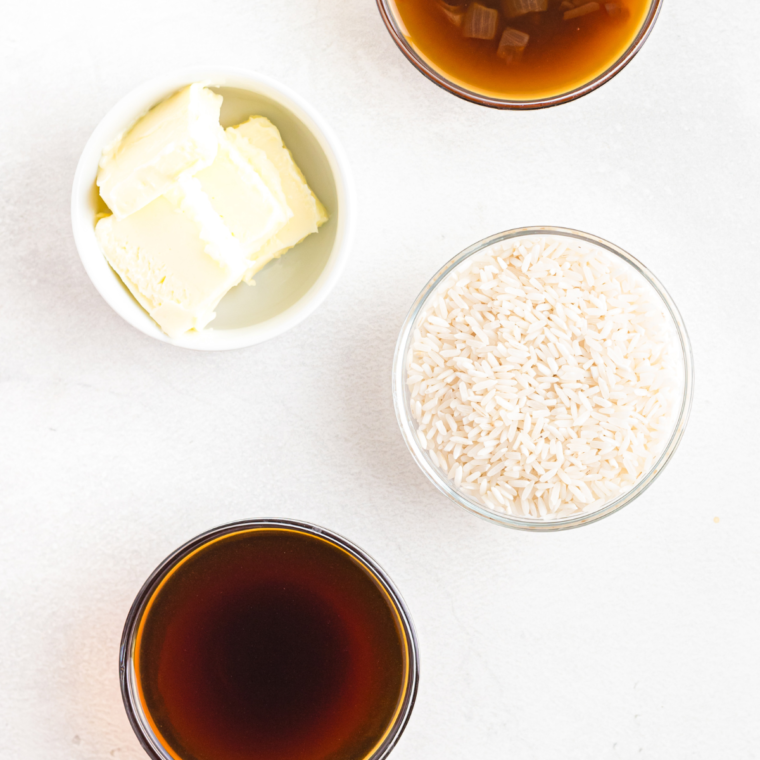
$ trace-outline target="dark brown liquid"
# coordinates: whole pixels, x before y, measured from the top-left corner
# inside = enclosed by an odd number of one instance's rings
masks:
[[[546,10],[508,18],[513,0],[480,0],[479,5],[499,11],[493,39],[474,39],[465,37],[466,15],[474,3],[470,0],[445,2],[441,0],[394,0],[413,46],[437,69],[449,79],[468,89],[494,97],[519,100],[531,100],[565,93],[590,81],[613,65],[631,44],[646,18],[652,0],[598,0],[598,10],[565,21],[566,6],[562,7],[562,0],[547,0]],[[523,51],[505,46],[499,56],[499,44],[507,27],[517,31],[516,40],[528,38]],[[577,0],[577,5],[585,4],[586,0]]]
[[[235,533],[202,547],[177,566],[155,593],[142,622],[136,643],[136,669],[141,700],[152,726],[177,758],[190,760],[362,760],[381,741],[394,720],[404,692],[408,668],[407,643],[394,605],[370,572],[340,548],[327,541],[295,530],[261,529]]]

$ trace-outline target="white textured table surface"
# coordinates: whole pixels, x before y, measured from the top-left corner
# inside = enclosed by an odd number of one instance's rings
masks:
[[[502,114],[462,102],[431,85],[403,59],[382,26],[373,0],[162,0],[47,2],[30,0],[3,5],[0,41],[0,758],[60,760],[144,757],[124,715],[118,687],[117,652],[123,622],[136,590],[163,556],[198,532],[232,519],[269,515],[298,517],[328,526],[362,545],[387,569],[410,604],[421,638],[422,677],[417,706],[393,759],[751,758],[760,756],[758,493],[758,289],[760,266],[756,227],[760,175],[758,5],[744,0],[729,9],[669,1],[641,55],[615,80],[582,101],[542,112]],[[635,504],[600,524],[558,535],[529,535],[491,526],[454,507],[424,479],[404,447],[394,419],[389,376],[395,338],[409,304],[434,270],[459,250],[492,232],[533,223],[573,226],[609,238],[646,262],[669,289],[686,319],[696,356],[697,390],[689,431],[665,475]],[[325,305],[301,327],[259,348],[214,355],[177,350],[142,336],[113,313],[88,282],[74,249],[69,222],[69,192],[77,157],[96,122],[125,93],[157,72],[198,63],[235,65],[272,74],[314,103],[333,124],[353,161],[360,201],[357,242],[344,277]]]

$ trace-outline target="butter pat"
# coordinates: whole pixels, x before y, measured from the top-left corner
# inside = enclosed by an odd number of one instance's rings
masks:
[[[285,200],[284,194],[275,187],[273,192],[252,165],[227,138],[220,127],[219,132],[219,144],[216,157],[210,166],[198,172],[195,176],[211,204],[242,248],[246,256],[251,258],[282,229],[293,215]]]
[[[314,195],[275,126],[267,118],[256,116],[240,126],[224,130],[219,123],[222,98],[200,84],[191,84],[152,109],[102,153],[97,181],[101,196],[113,213],[96,223],[96,236],[108,262],[137,300],[168,336],[175,338],[190,330],[202,330],[215,316],[214,310],[227,292],[243,280],[250,281],[255,272],[317,230],[328,218],[324,207]]]
[[[105,150],[101,159],[97,182],[102,197],[117,219],[122,219],[140,210],[167,192],[181,177],[190,175],[211,164],[216,156],[220,129],[219,120],[222,97],[196,83],[181,90],[149,111],[126,133]]]
[[[170,191],[124,219],[119,219],[115,214],[101,219],[96,226],[96,235],[107,260],[139,302],[167,335],[174,338],[191,329],[200,330],[215,317],[214,309],[230,288],[239,283],[249,264],[240,247],[213,207],[196,178],[185,178],[174,184]]]
[[[328,218],[325,208],[309,187],[301,171],[295,163],[291,153],[284,145],[278,129],[265,117],[253,116],[244,124],[225,130],[231,144],[250,162],[275,195],[278,191],[273,177],[279,178],[279,189],[292,213],[291,219],[255,253],[251,265],[246,273],[246,280],[251,277],[271,260],[281,255],[318,229]]]

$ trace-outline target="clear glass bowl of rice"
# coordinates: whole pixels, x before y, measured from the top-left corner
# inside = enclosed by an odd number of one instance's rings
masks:
[[[469,247],[446,264],[430,280],[412,305],[399,335],[394,358],[392,385],[396,416],[405,441],[416,462],[431,482],[455,503],[493,523],[522,530],[551,531],[579,527],[611,515],[638,497],[655,481],[677,449],[686,428],[693,396],[693,359],[687,331],[677,307],[658,279],[638,260],[614,244],[587,233],[556,227],[525,227],[494,235]]]

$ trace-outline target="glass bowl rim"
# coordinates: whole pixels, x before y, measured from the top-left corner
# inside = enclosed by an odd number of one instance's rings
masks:
[[[408,41],[401,28],[394,9],[395,0],[377,0],[377,5],[386,28],[394,41],[403,54],[414,67],[435,84],[453,95],[476,104],[503,110],[531,110],[551,107],[575,100],[597,89],[613,78],[628,65],[640,50],[650,34],[659,15],[664,0],[650,0],[650,5],[645,18],[635,37],[623,53],[604,71],[589,81],[568,91],[545,97],[526,100],[493,97],[457,84],[429,64]]]
[[[628,252],[598,236],[568,228],[549,226],[533,226],[513,229],[490,236],[470,246],[443,265],[426,284],[413,303],[405,319],[396,342],[392,370],[392,394],[396,418],[404,440],[414,460],[430,481],[447,497],[463,508],[492,523],[515,529],[539,532],[551,532],[576,528],[596,522],[618,511],[641,495],[659,476],[679,446],[687,425],[693,400],[694,374],[693,356],[689,337],[681,315],[669,293],[650,270]],[[450,273],[466,260],[492,245],[514,238],[530,235],[557,235],[589,242],[620,258],[635,269],[651,286],[662,301],[665,310],[671,317],[683,358],[683,383],[682,394],[671,434],[661,453],[652,466],[630,490],[595,511],[550,521],[533,518],[524,518],[494,511],[460,492],[437,465],[433,464],[417,439],[415,423],[411,412],[406,381],[406,359],[413,330],[419,316],[438,287]]]
[[[381,741],[364,760],[382,760],[388,756],[398,742],[408,723],[416,700],[420,673],[418,636],[406,602],[387,573],[368,553],[336,532],[308,522],[286,518],[258,518],[227,523],[203,532],[186,542],[160,562],[144,583],[132,604],[123,629],[119,655],[119,674],[122,699],[131,726],[141,745],[152,760],[174,760],[175,754],[164,746],[149,727],[137,692],[133,658],[134,645],[138,629],[147,604],[161,582],[177,564],[194,551],[216,539],[245,530],[265,528],[297,530],[326,540],[344,550],[361,565],[365,565],[385,590],[398,614],[408,645],[408,679],[397,715]]]

